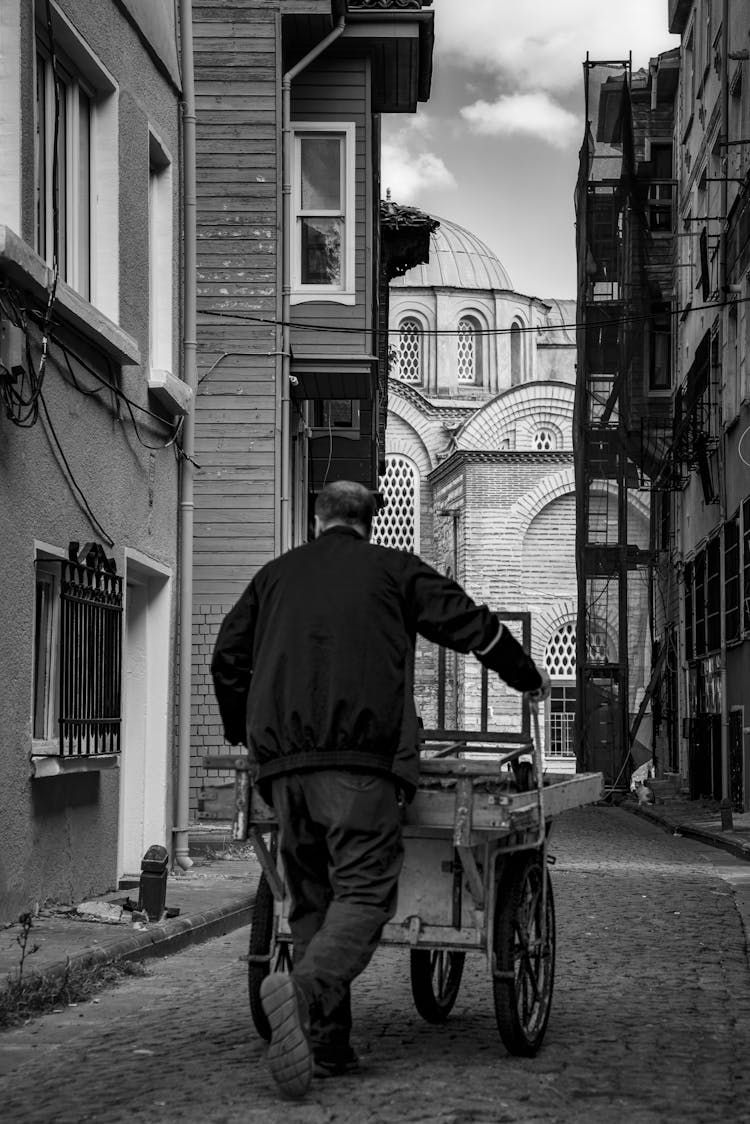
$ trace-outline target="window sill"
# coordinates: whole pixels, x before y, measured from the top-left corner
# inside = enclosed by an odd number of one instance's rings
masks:
[[[304,303],[336,303],[344,305],[353,306],[356,301],[356,294],[352,292],[321,289],[314,291],[297,291],[292,293],[290,299],[291,305],[296,305]]]
[[[90,303],[62,281],[58,281],[53,316],[81,333],[92,343],[121,365],[134,365],[140,363],[140,351],[136,341]],[[8,227],[0,224],[0,272],[9,280],[23,290],[32,294],[45,307],[53,281],[52,271],[34,250]]]
[[[32,754],[31,761],[32,779],[39,779],[75,773],[83,773],[98,772],[119,767],[120,754],[83,757],[66,757],[47,755],[38,755]]]

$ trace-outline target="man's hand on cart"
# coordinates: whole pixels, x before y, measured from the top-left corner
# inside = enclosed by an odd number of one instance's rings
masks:
[[[525,693],[531,704],[537,706],[551,695],[551,682],[548,673],[543,668],[537,668],[542,682],[539,688]]]

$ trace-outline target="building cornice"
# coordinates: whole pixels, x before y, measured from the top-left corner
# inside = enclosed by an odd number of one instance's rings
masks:
[[[537,464],[551,467],[575,463],[573,451],[555,450],[548,451],[538,450],[456,450],[430,473],[429,480],[433,483],[437,483],[444,477],[454,472],[465,465],[482,464],[506,465],[511,464]]]

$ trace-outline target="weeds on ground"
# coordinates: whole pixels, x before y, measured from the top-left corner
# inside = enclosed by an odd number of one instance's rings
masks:
[[[25,913],[18,918],[22,928],[15,940],[21,949],[17,974],[9,974],[4,988],[0,988],[0,1030],[21,1024],[29,1019],[59,1008],[89,1000],[105,989],[118,983],[125,977],[147,975],[147,970],[141,963],[122,960],[82,967],[72,966],[69,961],[63,973],[51,975],[40,974],[24,975],[25,963],[28,957],[38,950],[38,945],[29,945],[33,922],[32,914]]]
[[[147,975],[147,969],[139,962],[115,961],[109,963],[83,968],[68,966],[62,975],[46,976],[9,977],[4,989],[0,990],[0,1029],[22,1024],[29,1019],[59,1008],[87,1001],[105,989],[118,983],[125,977]]]

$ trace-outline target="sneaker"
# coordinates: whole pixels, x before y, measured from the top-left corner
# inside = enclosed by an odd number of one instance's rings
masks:
[[[312,1079],[313,1057],[309,1039],[309,1018],[306,1001],[292,976],[285,973],[272,973],[265,977],[260,986],[260,1001],[271,1027],[271,1041],[268,1051],[267,1059],[271,1075],[282,1093],[289,1098],[296,1099],[303,1097],[309,1088]]]
[[[338,1048],[340,1049],[320,1047],[314,1049],[313,1068],[313,1076],[317,1078],[323,1078],[339,1076],[356,1072],[360,1069],[360,1059],[354,1050],[350,1047]]]

